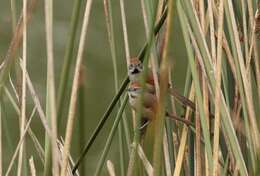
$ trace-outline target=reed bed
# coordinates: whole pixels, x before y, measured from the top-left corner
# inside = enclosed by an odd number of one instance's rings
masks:
[[[260,14],[258,0],[166,0],[116,1],[104,0],[99,2],[90,0],[75,0],[66,6],[71,12],[58,8],[61,2],[51,1],[26,0],[20,1],[12,0],[4,2],[10,9],[5,15],[10,16],[9,24],[11,29],[8,33],[10,40],[0,44],[5,48],[0,67],[0,175],[48,175],[63,176],[67,175],[154,176],[200,176],[239,175],[243,176],[260,175],[260,135],[259,131],[260,119],[260,69],[259,64]],[[133,57],[142,61],[143,69],[140,78],[141,91],[138,106],[134,111],[129,102],[129,84],[134,83],[127,74]],[[145,95],[149,89],[147,85],[150,72],[152,74],[155,102],[153,117],[143,131],[143,117]],[[32,50],[33,32],[42,33],[42,41],[37,41],[37,45],[44,49],[44,55],[37,56],[30,53],[43,52]],[[66,14],[66,35],[59,35],[60,25],[57,21],[57,13]],[[44,75],[39,90],[39,84],[35,79],[40,71],[33,68],[36,60],[41,63],[40,69]],[[43,20],[42,31],[31,27],[35,22],[39,24]],[[61,50],[57,50],[58,42],[65,43]],[[104,36],[100,42],[92,36]],[[172,114],[173,118],[167,118],[165,114]],[[105,72],[102,68],[110,70]]]

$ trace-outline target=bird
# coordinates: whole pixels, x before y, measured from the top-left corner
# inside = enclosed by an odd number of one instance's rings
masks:
[[[140,83],[141,82],[135,81],[131,81],[128,90],[127,88],[128,93],[130,106],[131,106],[134,111],[138,111],[140,107],[138,106],[142,106],[141,110],[141,123],[140,128],[141,130],[145,128],[149,123],[150,122],[155,119],[156,111],[158,106],[158,100],[155,94],[148,91],[144,89],[143,88]],[[180,121],[189,126],[189,125],[193,125],[190,121],[177,116],[171,113],[167,112],[166,111],[165,115],[170,118],[174,120]],[[143,93],[142,101],[142,105],[141,102],[141,95]],[[142,89],[143,90],[145,91],[142,92]]]
[[[134,57],[130,59],[130,63],[128,67],[128,72],[129,78],[131,82],[141,82],[142,78],[143,66],[142,62],[136,57]],[[190,100],[184,96],[183,96],[174,88],[169,85],[168,86],[168,90],[169,94],[173,96],[176,100],[180,102],[182,105],[190,107],[194,112],[195,110],[195,104]],[[145,81],[146,85],[147,92],[148,91],[153,94],[155,93],[155,86],[153,74],[151,69],[149,68],[148,68],[146,77]]]

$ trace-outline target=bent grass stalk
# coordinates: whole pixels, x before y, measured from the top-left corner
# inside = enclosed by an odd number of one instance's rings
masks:
[[[29,127],[28,131],[29,135],[32,140],[37,151],[42,162],[43,164],[43,157],[44,153],[39,141],[38,140],[35,136],[36,136],[30,127]],[[20,113],[20,108],[19,110],[18,106],[13,98],[7,88],[5,88],[5,93],[10,102],[13,107],[16,114],[19,115]],[[37,107],[38,106],[34,105],[36,109],[37,111]]]
[[[12,168],[16,157],[21,148],[25,138],[25,136],[30,127],[30,124],[33,117],[35,113],[36,108],[34,108],[28,121],[26,125],[25,126],[23,133],[22,133],[19,141],[17,145],[14,153],[10,162],[7,170],[5,176],[8,176],[10,171],[11,171]]]

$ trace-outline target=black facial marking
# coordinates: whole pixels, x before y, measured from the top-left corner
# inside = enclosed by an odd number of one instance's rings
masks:
[[[130,94],[130,97],[134,99],[137,97],[132,94]]]
[[[140,72],[136,67],[132,73],[135,74],[141,73]]]

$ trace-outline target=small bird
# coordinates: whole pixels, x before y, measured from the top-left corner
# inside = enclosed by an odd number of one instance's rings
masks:
[[[140,60],[136,57],[134,57],[130,59],[130,63],[128,68],[128,72],[129,78],[131,82],[141,82],[142,77],[143,65]],[[170,94],[179,101],[179,102],[185,106],[189,106],[194,112],[195,110],[195,104],[187,98],[186,97],[181,95],[175,88],[170,87],[170,84],[169,86],[169,94]],[[149,68],[148,68],[146,80],[146,90],[153,94],[155,93],[155,86],[153,74],[151,69]]]
[[[153,119],[154,111],[156,107],[157,103],[157,99],[155,95],[147,91],[144,91],[143,94],[143,100],[142,104],[143,108],[142,116],[147,118],[149,119]],[[129,101],[130,104],[132,108],[136,111],[138,110],[141,99],[141,96],[142,88],[139,82],[131,82],[128,89]]]
[[[129,102],[131,107],[136,111],[137,111],[140,105],[142,106],[141,119],[141,129],[145,127],[145,126],[149,124],[149,122],[155,118],[157,105],[158,101],[156,95],[146,90],[143,93],[143,95],[142,104],[140,104],[141,99],[142,87],[139,82],[135,81],[134,81],[130,83],[128,90]],[[192,125],[192,123],[188,120],[181,118],[168,112],[166,112],[166,116],[172,119],[183,122],[184,123],[187,125]]]
[[[147,91],[143,93],[143,99],[141,107],[142,106],[143,106],[141,110],[142,110],[141,115],[141,121],[140,128],[141,134],[144,134],[146,127],[154,117],[155,113],[155,110],[157,102],[157,97]],[[140,105],[142,88],[139,83],[140,82],[132,82],[131,80],[128,90],[129,102],[134,111],[138,111],[139,105]]]

